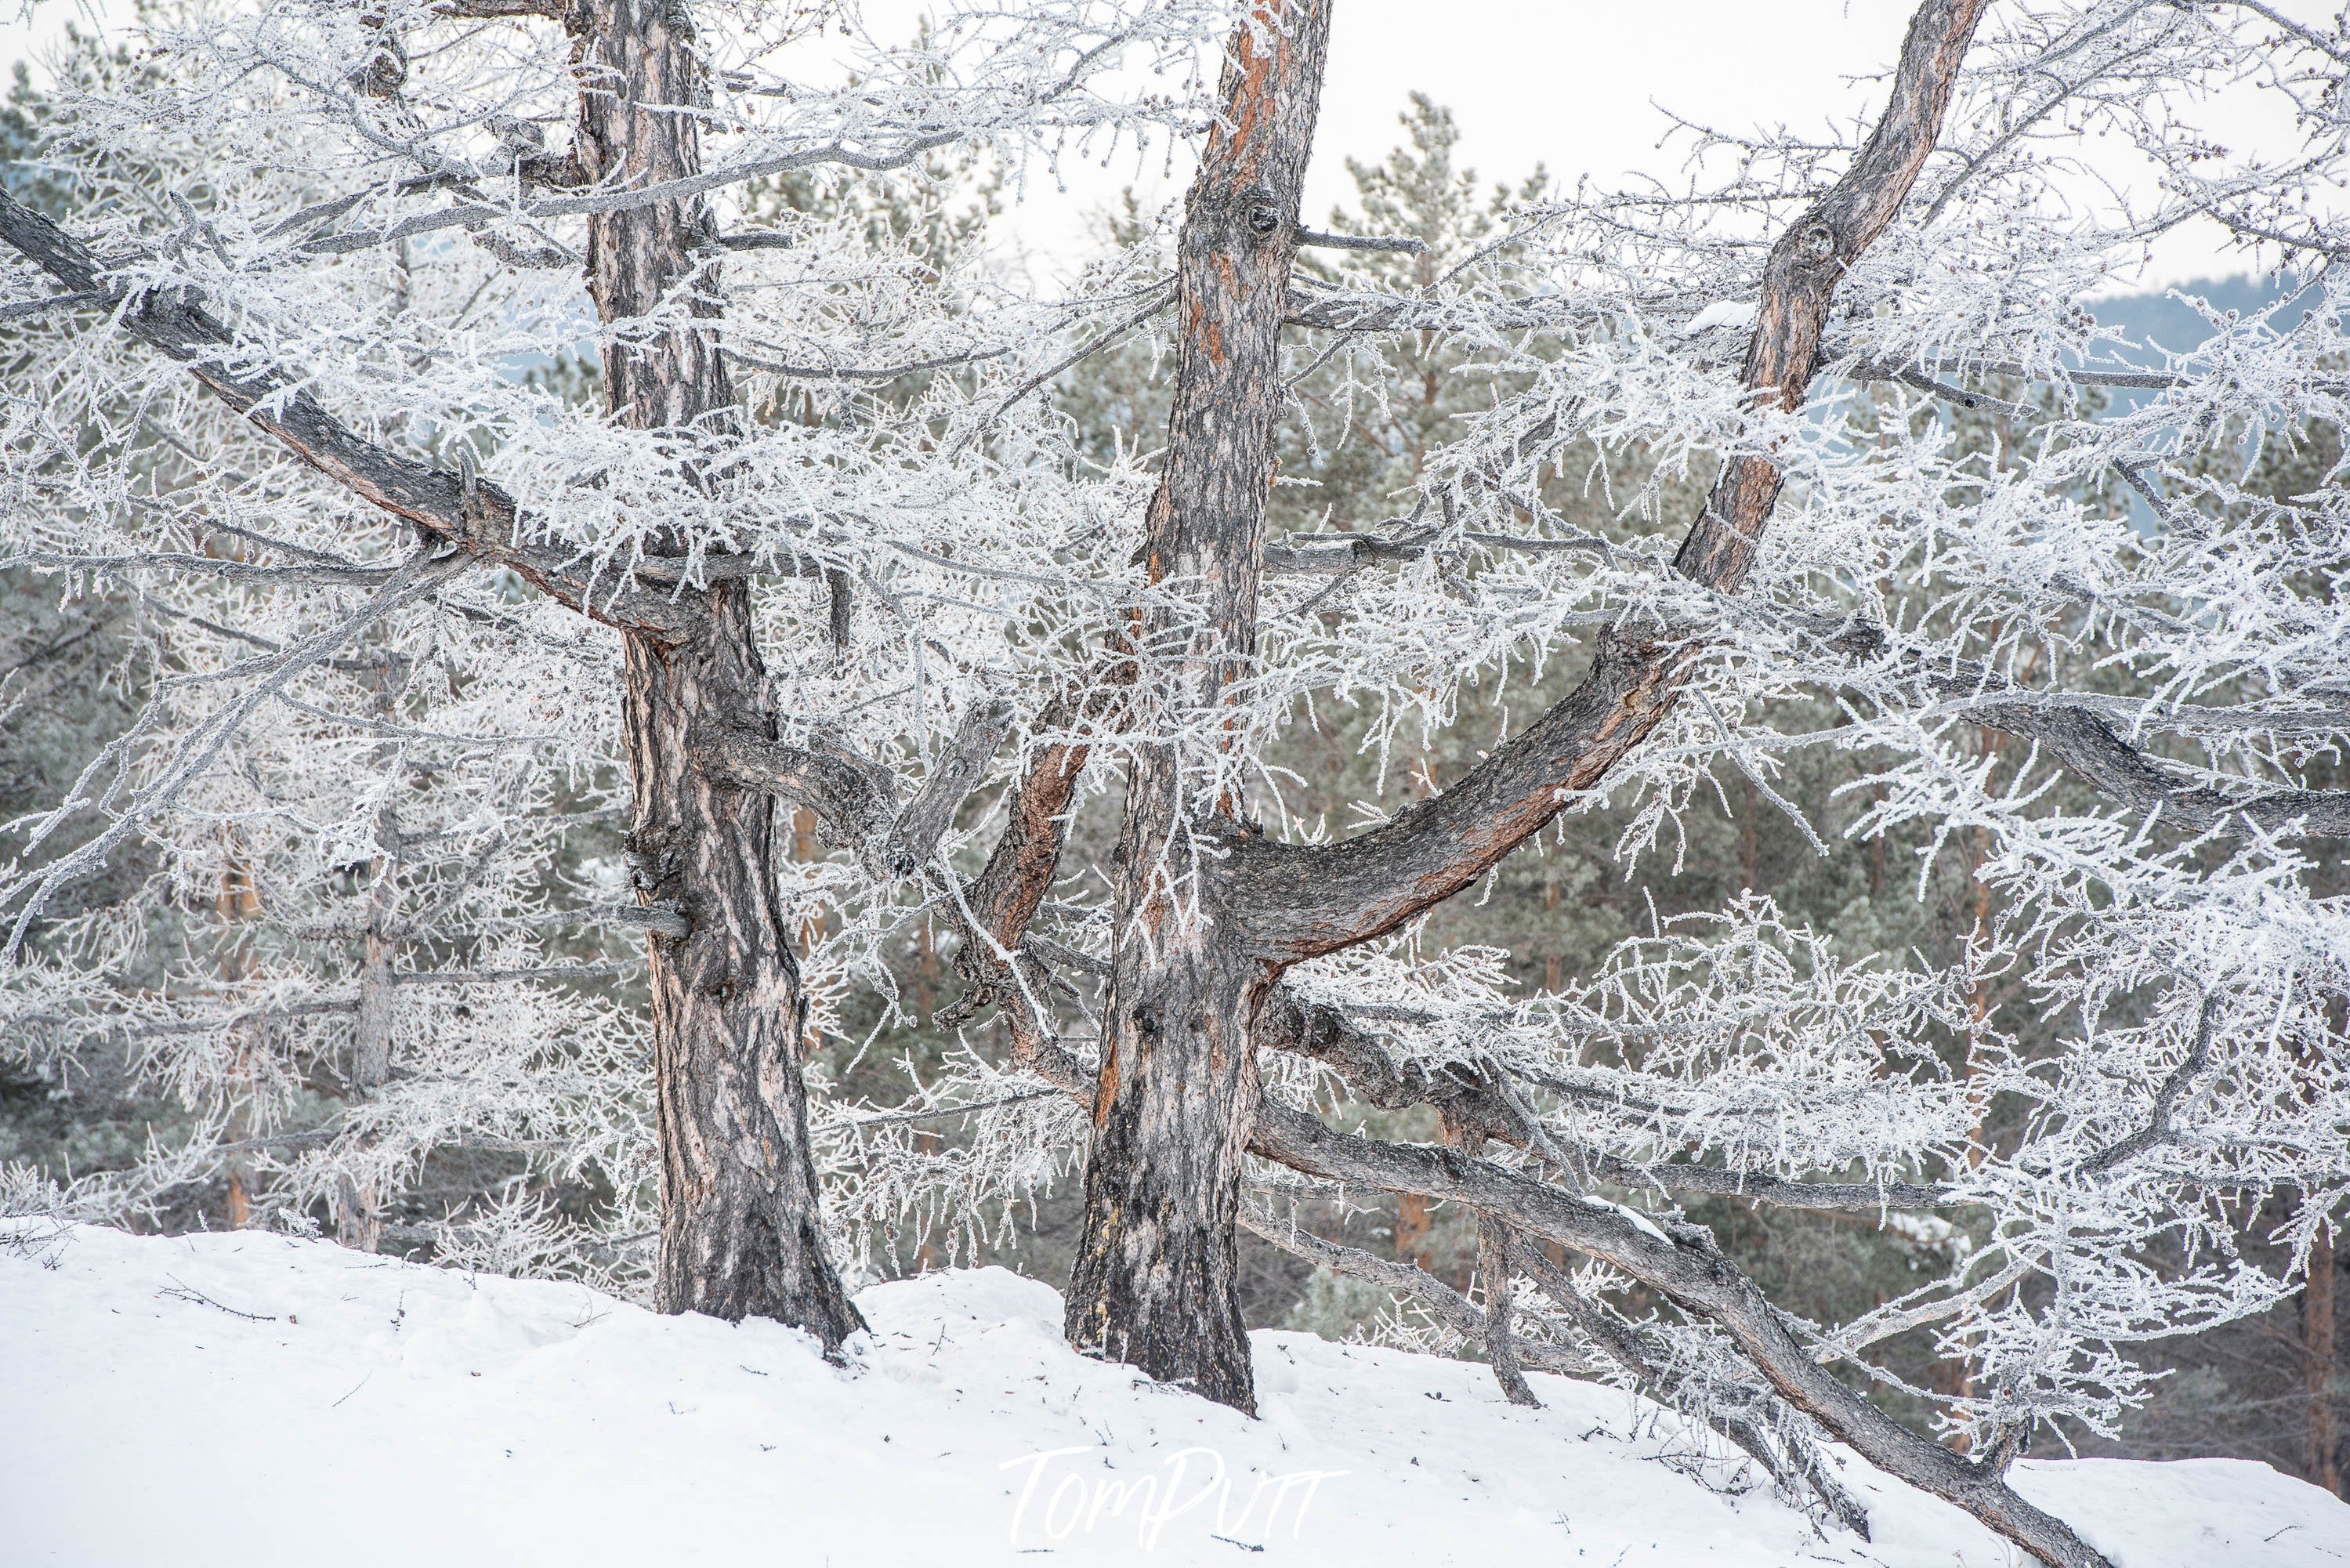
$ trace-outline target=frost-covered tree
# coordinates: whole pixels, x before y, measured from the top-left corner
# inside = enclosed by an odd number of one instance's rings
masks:
[[[801,1065],[815,991],[795,962],[768,789],[731,775],[725,761],[816,722],[856,716],[870,749],[961,760],[947,733],[1002,733],[987,634],[1082,558],[1128,482],[1072,472],[1034,392],[1073,329],[1132,305],[1110,268],[1066,299],[1027,298],[936,265],[846,199],[806,213],[772,199],[775,180],[888,178],[983,142],[1038,161],[1191,124],[1192,50],[1215,8],[1090,2],[957,11],[904,49],[880,47],[839,6],[715,9],[432,0],[418,5],[261,4],[151,12],[137,52],[86,58],[55,94],[40,158],[69,209],[63,223],[9,196],[0,229],[11,250],[8,564],[134,604],[140,632],[120,676],[143,705],[24,833],[5,885],[11,1046],[60,1061],[100,1040],[129,1044],[207,1116],[204,1137],[161,1149],[130,1186],[169,1187],[221,1156],[271,1158],[280,1202],[330,1209],[355,1241],[372,1237],[386,1193],[437,1152],[500,1141],[592,1173],[616,1231],[636,1213],[658,1148],[658,1299],[666,1309],[776,1315],[836,1343],[857,1324],[826,1250]],[[925,866],[963,775],[936,775],[882,857],[899,875]],[[622,964],[627,927],[646,933],[640,1012],[579,987]],[[340,1101],[341,1115],[289,1162],[276,1132],[306,1094]],[[155,866],[131,898],[78,904],[94,874],[138,851]],[[583,407],[537,369],[592,358],[604,396]],[[560,853],[567,833],[619,820],[621,857]],[[567,935],[598,956],[566,964]]]
[[[1447,1334],[1478,1341],[1516,1397],[1514,1365],[1580,1356],[1701,1412],[1782,1481],[1859,1523],[1817,1444],[1824,1434],[1967,1508],[2051,1562],[2094,1563],[2096,1553],[2003,1482],[2036,1428],[2106,1429],[2147,1388],[2126,1348],[2257,1312],[2287,1295],[2345,1190],[2339,837],[2341,489],[2334,471],[2283,501],[2246,483],[2263,450],[2341,420],[2336,236],[2301,198],[2342,170],[2342,36],[2236,5],[1985,8],[1935,0],[1917,12],[1873,122],[1822,138],[1700,138],[1694,190],[1530,201],[1480,254],[1429,281],[1322,283],[1291,265],[1327,9],[1270,5],[1228,53],[1223,102],[1176,245],[1168,442],[1127,591],[1056,743],[1032,744],[1001,846],[972,882],[964,970],[1006,1010],[1012,1054],[929,1088],[910,1114],[973,1106],[1004,1158],[1031,1169],[1055,1124],[1001,1067],[1034,1072],[1088,1106],[1086,1232],[1068,1300],[1072,1340],[1246,1408],[1253,1394],[1232,1284],[1239,1225],[1422,1301]],[[1858,760],[1847,836],[1917,844],[1919,878],[1959,854],[1990,898],[1951,957],[1847,951],[1757,898],[1650,932],[1594,971],[1529,995],[1492,954],[1428,949],[1414,923],[1485,880],[1564,812],[1630,806],[1627,854],[1664,849],[1698,794],[1737,778],[1814,833],[1829,802],[1788,799],[1788,758],[1814,748]],[[1396,498],[1393,522],[1274,537],[1267,524],[1285,385],[1316,363],[1388,334],[1444,343],[1490,395]],[[1571,660],[1577,679],[1432,793],[1385,791],[1351,830],[1294,815],[1274,743],[1315,705],[1368,711],[1374,746],[1452,716],[1468,683]],[[1672,1206],[1682,1194],[1868,1216],[1913,1238],[1919,1288],[1843,1323],[1791,1318]],[[2148,237],[2195,222],[2294,253],[2293,297],[2149,369],[2078,306],[2136,265]],[[1449,1200],[1478,1214],[1483,1303],[1289,1226],[1287,1203],[1368,1189]],[[1900,1426],[1846,1380],[1885,1376],[1868,1347],[1924,1331],[1967,1376],[1909,1394],[1947,1423],[1948,1446]],[[1116,849],[1047,897],[1070,801],[1104,774],[1121,807]],[[2191,124],[2208,100],[2279,93],[2294,111],[2290,144],[2230,154]],[[2119,213],[2088,200],[2080,149],[2102,131],[2157,165],[2147,205]],[[1340,1129],[1315,1112],[1335,1100],[1440,1108],[1442,1145],[1406,1147]],[[1581,528],[1541,499],[1569,456],[1617,493],[1623,531]],[[980,1191],[969,1151],[941,1158],[941,1181]],[[1688,476],[1706,496],[1693,516],[1664,510]]]
[[[1084,1159],[1084,1231],[1066,1304],[1072,1342],[1245,1410],[1254,1397],[1234,1284],[1241,1228],[1420,1303],[1436,1336],[1476,1344],[1517,1400],[1525,1366],[1596,1368],[1691,1411],[1791,1491],[1865,1530],[1823,1439],[1834,1438],[2067,1568],[2101,1559],[2003,1478],[2036,1429],[2107,1429],[2147,1389],[2128,1346],[2261,1312],[2288,1294],[2350,1182],[2339,1002],[2348,985],[2340,892],[2344,499],[2337,462],[2282,497],[2251,482],[2270,451],[2344,421],[2342,236],[2316,193],[2341,183],[2348,36],[2236,3],[1922,1],[1867,124],[1755,140],[1699,130],[1686,192],[1532,193],[1444,268],[1301,269],[1298,247],[1409,254],[1414,237],[1314,234],[1298,223],[1331,15],[1329,0],[1261,0],[1233,27],[1169,273],[1138,244],[1048,302],[904,254],[854,212],[729,230],[727,182],[811,167],[899,169],[958,139],[1045,141],[1188,112],[1088,88],[1122,43],[1176,55],[1229,16],[1060,4],[970,13],[828,87],[765,64],[806,36],[759,12],[685,38],[674,12],[587,11],[568,47],[524,6],[442,0],[410,13],[276,7],[182,24],[165,53],[73,99],[54,145],[85,193],[67,226],[0,206],[25,347],[8,418],[16,558],[59,572],[155,581],[188,651],[153,659],[153,699],[42,828],[105,820],[87,843],[14,874],[23,1017],[171,1012],[233,1062],[217,1008],[117,991],[136,921],[53,906],[134,836],[228,928],[281,918],[245,881],[348,866],[357,965],[443,885],[483,961],[528,970],[551,956],[494,922],[596,903],[534,901],[531,846],[628,780],[628,879],[648,944],[664,1304],[782,1315],[837,1338],[851,1322],[818,1231],[816,1161],[852,1237],[917,1218],[962,1225]],[[1917,847],[1919,886],[1954,854],[1992,898],[1948,951],[1856,952],[1757,895],[1669,923],[1536,987],[1493,951],[1427,940],[1430,912],[1482,888],[1565,814],[1624,809],[1623,857],[1672,852],[1684,814],[1733,783],[1834,853],[1794,756],[1849,758],[1843,837]],[[893,1106],[809,1105],[798,1072],[805,1012],[880,973],[883,940],[917,912],[958,929],[966,1046]],[[1395,470],[1392,515],[1274,530],[1292,382],[1348,362],[1371,398],[1404,354],[1445,381],[1454,417]],[[1918,1287],[1840,1322],[1793,1316],[1676,1205],[1690,1196],[1857,1216],[1908,1238]],[[2077,306],[2188,223],[2291,254],[2293,297],[2148,369]],[[1382,753],[1513,691],[1529,698],[1451,777],[1384,769],[1354,823],[1301,815],[1280,744],[1341,708]],[[1293,1225],[1291,1205],[1369,1190],[1474,1212],[1478,1295]],[[1045,405],[1055,376],[1138,334],[1172,366],[1165,436],[1085,448]],[[1875,1345],[1925,1333],[1966,1377],[1909,1394],[1943,1423],[1939,1444],[1864,1397]],[[409,802],[512,825],[482,872],[410,858]],[[2277,146],[2230,151],[2194,126],[2206,103],[2249,93],[2291,107]],[[2158,167],[2138,208],[2092,202],[2079,150],[2103,135]],[[597,338],[606,406],[573,410],[516,372]],[[1434,1110],[1437,1144],[1382,1139],[1325,1113],[1342,1102]],[[775,800],[812,812],[839,855],[779,865]],[[1092,864],[1067,853],[1089,796],[1118,826]],[[1563,482],[1609,498],[1606,529],[1546,503]],[[802,972],[786,897],[827,914]],[[499,740],[541,746],[493,805]],[[283,1005],[359,1006],[305,971]],[[181,982],[242,983],[205,952]]]

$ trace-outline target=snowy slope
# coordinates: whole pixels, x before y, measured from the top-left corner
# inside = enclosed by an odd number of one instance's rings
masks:
[[[1254,1336],[1264,1418],[1256,1422],[1066,1351],[1053,1291],[996,1269],[878,1286],[859,1298],[874,1331],[844,1368],[826,1365],[806,1338],[771,1324],[660,1317],[575,1286],[461,1275],[255,1233],[160,1239],[78,1228],[34,1251],[0,1245],[0,1564],[321,1566],[771,1563],[782,1568],[1027,1562],[1211,1563],[1362,1564],[1529,1562],[1603,1567],[1870,1563],[1884,1568],[2008,1568],[2011,1553],[1958,1512],[1852,1465],[1855,1487],[1871,1501],[1877,1542],[1819,1536],[1764,1494],[1724,1497],[1664,1462],[1678,1448],[1672,1418],[1603,1387],[1535,1376],[1546,1410],[1511,1409],[1477,1366],[1271,1332]],[[2018,1485],[2129,1568],[2336,1568],[2350,1562],[2350,1507],[2254,1463],[2050,1463],[2020,1466]]]

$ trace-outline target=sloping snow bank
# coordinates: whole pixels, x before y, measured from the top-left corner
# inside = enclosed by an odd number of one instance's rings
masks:
[[[1763,1492],[1731,1498],[1700,1485],[1669,1462],[1685,1442],[1673,1417],[1600,1386],[1535,1376],[1544,1411],[1512,1409],[1477,1366],[1274,1332],[1253,1336],[1263,1419],[1253,1421],[1068,1352],[1052,1290],[994,1268],[882,1285],[858,1298],[873,1329],[843,1368],[825,1364],[810,1339],[772,1324],[660,1317],[576,1286],[461,1275],[258,1233],[151,1239],[87,1227],[57,1233],[18,1223],[0,1251],[0,1563],[250,1568],[740,1563],[815,1568],[1055,1562],[1184,1563],[1415,1564],[1525,1560],[1599,1568],[1866,1563],[1886,1568],[2010,1568],[2013,1554],[1960,1513],[1852,1463],[1848,1476],[1871,1506],[1876,1542],[1820,1535]],[[2350,1507],[2256,1463],[2026,1463],[2017,1483],[2127,1568],[2338,1568],[2350,1563]]]

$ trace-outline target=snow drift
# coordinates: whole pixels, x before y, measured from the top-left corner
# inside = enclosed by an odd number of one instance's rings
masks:
[[[1693,1477],[1692,1436],[1672,1415],[1603,1386],[1535,1376],[1543,1411],[1511,1408],[1481,1366],[1277,1332],[1253,1335],[1263,1418],[1254,1421],[1066,1350],[1055,1292],[999,1269],[945,1272],[868,1289],[858,1300],[872,1328],[830,1366],[810,1338],[770,1323],[663,1317],[575,1285],[471,1276],[255,1232],[159,1239],[17,1221],[0,1231],[0,1549],[7,1564],[467,1565],[738,1563],[831,1568],[994,1563],[1044,1554],[1072,1563],[1418,1564],[1528,1560],[1596,1567],[1866,1563],[1887,1568],[2010,1568],[2012,1552],[1960,1513],[1846,1459],[1848,1481],[1870,1506],[1876,1541],[1825,1535],[1719,1463]],[[2126,1568],[2335,1568],[2350,1562],[2350,1506],[2257,1463],[2023,1462],[2015,1484]]]

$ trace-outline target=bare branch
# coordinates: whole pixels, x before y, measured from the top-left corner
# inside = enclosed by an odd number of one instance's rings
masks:
[[[894,782],[889,771],[841,745],[819,737],[805,748],[784,743],[743,728],[704,730],[694,737],[693,749],[702,771],[714,780],[740,788],[775,794],[809,807],[841,845],[861,850],[892,823],[898,811]]]
[[[1037,751],[1008,804],[1007,823],[983,869],[968,888],[965,903],[977,928],[967,931],[954,961],[968,988],[964,996],[940,1014],[941,1023],[956,1023],[1004,995],[1012,973],[998,951],[1020,950],[1029,924],[1054,880],[1067,835],[1076,792],[1092,747],[1079,742],[1049,744]],[[1106,722],[1117,688],[1114,684],[1080,704],[1058,699],[1045,710],[1040,726],[1048,730]],[[1122,662],[1113,667],[1113,680],[1131,678],[1131,666]]]
[[[1420,254],[1427,251],[1427,244],[1419,239],[1401,236],[1359,236],[1337,234],[1301,227],[1297,232],[1296,244],[1302,246],[1358,252],[1377,252]]]
[[[899,875],[907,875],[929,861],[958,809],[975,787],[1008,731],[1014,712],[1009,701],[990,698],[972,702],[956,732],[935,760],[921,789],[899,813],[881,843],[882,862]]]
[[[1257,952],[1278,963],[1293,962],[1375,940],[1469,886],[1553,820],[1572,795],[1596,787],[1669,713],[1694,649],[1618,633],[1599,639],[1589,672],[1573,691],[1450,788],[1411,806],[1375,829],[1330,846],[1288,846],[1251,835],[1233,837],[1224,877],[1238,920]]]
[[[2194,1044],[2187,1055],[2158,1088],[2147,1126],[2095,1154],[2082,1167],[2085,1175],[2104,1173],[2174,1137],[2171,1117],[2178,1100],[2210,1064],[2213,1033],[2222,1002],[2217,994],[2207,996],[2200,1009]]]
[[[1508,1230],[1491,1216],[1477,1216],[1479,1272],[1485,1291],[1483,1346],[1499,1385],[1511,1405],[1540,1408],[1540,1402],[1524,1380],[1520,1366],[1533,1347],[1513,1333],[1513,1293],[1511,1242]]]
[[[1999,361],[1963,361],[1922,363],[1864,360],[1841,372],[1856,380],[1902,380],[1960,402],[1973,397],[1989,409],[2036,412],[2027,405],[2004,403],[1957,389],[1944,387],[1932,377],[1962,373],[2000,377],[2029,382],[2054,381],[2065,385],[2126,389],[2174,389],[2193,385],[2193,378],[2164,371],[2108,369],[2089,367],[2065,368],[2053,375],[2033,373],[2021,364]]]
[[[772,361],[732,348],[725,350],[729,359],[748,369],[800,379],[885,382],[921,372],[983,362],[1005,357],[1014,351],[1009,346],[882,367],[805,366]]]
[[[743,728],[712,729],[697,733],[693,750],[704,773],[722,783],[784,796],[814,810],[836,841],[865,857],[886,876],[903,877],[924,866],[1008,732],[1013,715],[1009,702],[984,698],[972,704],[913,800],[899,807],[890,771],[836,741],[819,736],[804,748],[777,742]]]
[[[1560,329],[1575,319],[1568,306],[1548,300],[1463,301],[1370,292],[1310,293],[1294,290],[1284,316],[1284,325],[1329,332],[1362,334],[1476,331],[1537,331]]]
[[[1789,1495],[1811,1490],[1838,1521],[1865,1540],[1871,1539],[1866,1509],[1833,1475],[1819,1454],[1806,1444],[1784,1455],[1767,1433],[1743,1416],[1721,1412],[1709,1417],[1711,1426],[1757,1461]],[[1580,1331],[1619,1364],[1639,1391],[1660,1403],[1672,1403],[1664,1378],[1644,1353],[1633,1333],[1579,1293],[1565,1272],[1534,1248],[1519,1247],[1513,1251],[1517,1261]]]
[[[1895,74],[1891,99],[1848,171],[1773,245],[1765,271],[1743,378],[1749,392],[1789,413],[1801,407],[1813,377],[1837,282],[1895,219],[1936,144],[1952,89],[1986,0],[1928,0],[1913,15]],[[1743,456],[1728,462],[1705,509],[1682,545],[1675,565],[1684,575],[1720,591],[1734,592],[1742,582],[1779,497],[1783,476],[1778,465],[1761,456]]]
[[[1968,719],[2036,744],[2087,785],[2135,813],[2158,814],[2158,820],[2194,835],[2212,831],[2350,836],[2350,791],[2271,790],[2241,797],[2176,778],[2114,730],[2097,699],[2064,700],[2061,694],[2022,693],[2003,677],[1983,666],[1939,659],[1916,661],[1907,676],[1948,697],[1962,700]],[[1857,662],[1887,658],[1891,645],[1881,628],[1855,622],[1835,628],[1825,644]]]
[[[233,334],[208,315],[190,290],[130,296],[108,285],[104,265],[50,220],[0,191],[0,243],[5,243],[77,292],[101,294],[116,303],[123,329],[182,364],[224,401],[363,500],[417,524],[484,564],[506,566],[560,601],[599,620],[671,642],[691,635],[700,618],[694,605],[626,588],[598,593],[552,550],[516,542],[518,518],[511,499],[491,483],[425,465],[363,440],[327,412],[293,379],[273,372],[229,369],[220,352],[235,347]]]
[[[48,551],[31,551],[0,559],[0,565],[26,566],[44,571],[57,571],[83,576],[124,576],[148,572],[195,574],[263,586],[283,584],[297,586],[379,586],[395,576],[396,567],[333,565],[311,563],[289,566],[272,566],[230,558],[168,552],[126,556],[88,556]]]
[[[1696,1226],[1648,1226],[1616,1208],[1557,1191],[1532,1179],[1448,1148],[1387,1144],[1334,1132],[1310,1115],[1265,1097],[1257,1106],[1250,1148],[1260,1156],[1323,1179],[1461,1202],[1532,1237],[1553,1241],[1607,1262],[1724,1329],[1782,1397],[1882,1469],[1959,1505],[1994,1530],[2060,1568],[2111,1568],[2072,1528],[2022,1499],[1999,1475],[1903,1427],[1825,1368],[1796,1336],[1788,1321]]]
[[[432,9],[438,14],[461,19],[492,19],[534,17],[560,21],[565,19],[567,8],[558,0],[435,0]]]
[[[1262,1048],[1280,1050],[1322,1063],[1338,1074],[1356,1097],[1385,1110],[1430,1105],[1450,1119],[1482,1127],[1491,1137],[1542,1156],[1575,1176],[1636,1190],[1677,1191],[1746,1199],[1773,1206],[1833,1212],[1872,1213],[1945,1208],[1956,1201],[1951,1189],[1937,1185],[1895,1182],[1825,1183],[1793,1180],[1773,1175],[1670,1161],[1639,1164],[1575,1144],[1553,1153],[1556,1135],[1534,1124],[1493,1075],[1430,1072],[1416,1064],[1399,1064],[1375,1033],[1357,1025],[1342,1008],[1300,1000],[1290,986],[1274,986],[1259,1011],[1253,1039]]]
[[[0,305],[0,322],[17,320],[41,315],[56,309],[75,308],[113,303],[113,296],[109,291],[99,289],[68,293],[44,298]]]
[[[175,805],[192,784],[205,774],[255,710],[281,692],[289,681],[399,606],[421,597],[467,565],[462,556],[433,561],[421,549],[362,607],[291,648],[261,660],[253,683],[202,722],[180,742],[162,774],[128,806],[119,809],[104,830],[47,867],[4,889],[5,898],[24,897],[0,959],[15,960],[30,927],[57,891],[102,867],[115,849],[155,817]],[[77,793],[47,819],[53,826],[87,803]]]

